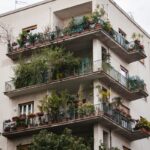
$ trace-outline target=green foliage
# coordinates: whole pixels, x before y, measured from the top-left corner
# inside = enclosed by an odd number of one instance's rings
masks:
[[[131,37],[132,37],[133,40],[139,40],[143,38],[143,35],[139,33],[136,33],[134,32]]]
[[[83,16],[83,21],[82,22],[84,30],[89,29],[90,25],[89,18],[88,16]]]
[[[149,131],[150,131],[150,123],[146,118],[142,117],[140,117],[140,119],[136,125],[135,129],[137,130],[143,128],[144,128]]]
[[[34,56],[33,58],[32,56],[31,62],[28,64],[27,64],[23,61],[22,60],[15,70],[15,73],[14,84],[16,88],[19,88],[27,86],[36,84],[41,83],[43,83],[46,79],[46,75],[48,68],[46,61],[44,58],[38,56]]]
[[[111,21],[107,21],[103,23],[103,29],[109,33],[110,34],[112,34],[113,30],[112,26],[110,22]]]
[[[73,16],[70,22],[69,21],[69,26],[68,27],[72,30],[74,30],[76,27],[76,22],[74,17]]]
[[[78,112],[81,117],[83,117],[85,115],[90,116],[88,115],[93,115],[95,108],[94,110],[94,105],[92,103],[88,102],[87,103],[81,104],[78,109]]]
[[[29,33],[28,36],[28,41],[29,43],[34,45],[38,38],[41,38],[39,36],[41,35],[34,33],[36,34]]]
[[[105,145],[103,144],[105,143],[101,143],[99,147],[99,150],[107,150]]]
[[[23,32],[19,34],[19,39],[18,37],[17,42],[20,48],[22,48],[25,44],[27,40],[27,34],[28,36],[27,32],[24,32],[23,30]]]
[[[57,120],[60,113],[60,109],[61,111],[63,108],[64,113],[66,113],[67,113],[68,107],[72,107],[73,110],[73,106],[72,104],[74,100],[72,96],[71,96],[67,90],[65,90],[60,92],[52,91],[51,93],[48,97],[48,95],[43,98],[43,100],[41,100],[41,104],[39,106],[40,111],[43,112],[44,112],[50,115],[52,119],[53,120]],[[63,114],[65,115],[67,114],[65,114]]]
[[[40,103],[39,108],[41,112],[45,112],[50,115],[51,115],[52,119],[53,120],[57,120],[57,118],[59,114],[60,106],[61,106],[63,102],[61,96],[56,93],[56,91],[52,91],[51,93],[52,94],[48,96],[47,94],[43,99],[42,101],[41,99],[41,105]]]
[[[133,91],[141,89],[144,90],[144,86],[145,86],[144,80],[141,79],[137,76],[131,76],[133,77],[129,77],[128,80],[128,85],[130,90]]]
[[[48,79],[48,72],[51,71],[52,73],[52,79],[59,79],[71,74],[72,73],[76,70],[80,63],[80,60],[72,55],[74,54],[62,48],[54,47],[56,48],[49,48],[42,50],[44,51],[42,54],[38,55],[33,55],[31,59],[30,63],[27,64],[25,61],[20,61],[19,65],[15,68],[15,72],[14,83],[15,87],[18,88],[24,87],[37,84],[40,83],[46,82]]]
[[[32,142],[31,149],[29,150],[91,150],[90,146],[86,144],[84,139],[80,137],[73,136],[70,129],[65,129],[63,133],[59,135],[55,134],[51,132],[49,132],[45,130],[41,131],[39,134],[34,136]]]
[[[50,50],[47,50],[45,54],[46,54],[47,59],[52,69],[53,76],[52,79],[59,79],[71,74],[72,73],[77,69],[80,63],[80,59],[76,57],[74,57],[73,53],[65,50],[65,49],[57,47],[54,48]]]

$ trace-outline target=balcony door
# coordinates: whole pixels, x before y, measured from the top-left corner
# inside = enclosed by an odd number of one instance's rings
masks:
[[[122,84],[126,87],[127,87],[127,82],[128,74],[128,70],[122,66],[120,66],[120,71],[121,75],[120,79]]]

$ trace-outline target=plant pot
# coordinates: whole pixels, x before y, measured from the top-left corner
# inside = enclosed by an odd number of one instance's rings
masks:
[[[42,112],[40,112],[36,114],[37,116],[41,117],[45,114]]]
[[[74,103],[75,107],[77,108],[79,104],[79,100],[75,100]]]
[[[100,29],[101,27],[102,26],[98,23],[95,24],[95,29]]]
[[[35,118],[36,115],[34,114],[30,114],[29,113],[28,118],[31,119]]]
[[[18,118],[20,117],[16,116],[11,119],[14,121],[14,122],[20,119]]]
[[[135,44],[140,45],[140,40],[135,40],[135,42],[134,40]]]
[[[4,130],[4,132],[10,132],[10,127],[6,127]]]
[[[83,98],[82,103],[86,103],[86,99],[84,99]]]
[[[18,132],[20,130],[25,130],[26,128],[26,126],[18,126],[17,128]]]
[[[93,22],[91,25],[90,23],[90,28],[93,29],[95,29],[95,24]]]

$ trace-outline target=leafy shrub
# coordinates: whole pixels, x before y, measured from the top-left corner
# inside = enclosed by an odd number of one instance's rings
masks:
[[[45,130],[41,131],[38,135],[35,135],[32,140],[31,150],[91,150],[91,147],[87,144],[86,143],[84,139],[80,137],[73,136],[70,129],[65,129],[63,133],[59,135],[55,134],[51,132],[49,132]]]

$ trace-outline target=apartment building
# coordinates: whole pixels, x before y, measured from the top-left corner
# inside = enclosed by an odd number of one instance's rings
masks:
[[[5,150],[15,150],[20,148],[27,150],[29,144],[31,144],[32,135],[36,134],[43,129],[47,129],[54,132],[63,130],[65,128],[71,128],[74,134],[93,138],[93,143],[90,149],[99,150],[103,143],[107,149],[134,150],[150,150],[149,127],[142,123],[141,118],[146,118],[146,124],[150,118],[150,104],[149,100],[150,84],[149,78],[150,72],[150,55],[149,51],[150,45],[150,36],[114,2],[111,0],[82,0],[78,1],[72,0],[46,0],[41,2],[0,15],[1,35],[2,39],[0,45],[0,86],[1,84],[0,93],[0,149]],[[46,79],[39,83],[25,84],[27,79],[26,77],[22,85],[16,85],[13,79],[16,75],[14,69],[20,62],[20,58],[23,58],[26,63],[30,63],[32,55],[38,52],[39,56],[44,48],[54,45],[59,47],[63,46],[68,51],[72,52],[75,56],[80,58],[80,64],[77,72],[63,74],[64,70],[59,71],[59,77],[54,78],[50,75],[47,75]],[[51,95],[52,90],[61,91],[66,89],[73,95],[80,95],[82,102],[82,106],[90,105],[90,113],[88,108],[84,114],[80,114],[81,106],[76,103],[76,107],[77,111],[67,117],[63,115],[54,121],[47,119],[47,114],[41,113],[38,107],[44,96]],[[31,36],[30,43],[25,37],[30,34]],[[35,34],[41,35],[39,37],[33,38]],[[26,127],[20,124],[26,123]],[[17,39],[23,40],[21,42]],[[57,114],[60,116],[60,112]],[[91,16],[92,20],[89,19]]]

